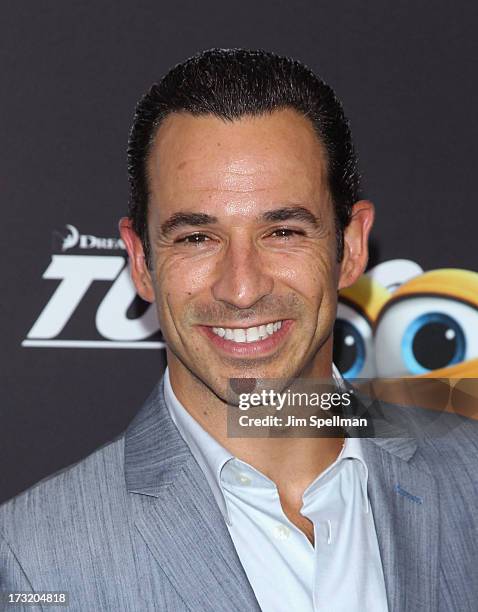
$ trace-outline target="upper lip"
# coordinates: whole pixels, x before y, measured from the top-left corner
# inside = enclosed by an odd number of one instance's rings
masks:
[[[236,329],[247,329],[253,327],[258,327],[262,325],[266,325],[270,323],[281,321],[283,322],[288,319],[282,318],[270,318],[266,320],[261,322],[240,322],[229,324],[222,323],[216,324],[199,324],[208,327]]]

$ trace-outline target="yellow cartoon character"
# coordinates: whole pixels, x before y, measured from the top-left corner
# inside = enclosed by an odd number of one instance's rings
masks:
[[[380,378],[407,377],[478,378],[478,272],[455,269],[442,269],[425,272],[415,263],[405,260],[393,260],[379,265],[373,269],[352,287],[341,292],[334,338],[334,358],[345,377],[350,378],[376,376]]]

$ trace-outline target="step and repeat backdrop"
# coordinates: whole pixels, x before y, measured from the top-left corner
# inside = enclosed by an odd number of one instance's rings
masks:
[[[334,347],[335,360],[345,377],[439,376],[445,378],[478,378],[478,285],[476,173],[478,142],[476,61],[478,16],[472,2],[461,3],[459,14],[447,3],[382,2],[242,2],[239,7],[188,1],[167,5],[145,0],[138,2],[46,2],[39,5],[20,3],[4,8],[1,27],[2,103],[1,124],[2,272],[2,392],[0,410],[0,501],[4,501],[47,475],[79,459],[120,433],[132,418],[165,368],[164,344],[153,308],[136,297],[116,224],[127,209],[126,143],[135,103],[142,93],[174,64],[199,50],[214,46],[264,48],[296,57],[309,65],[336,89],[350,118],[364,177],[365,195],[375,202],[377,217],[372,237],[370,267],[357,284],[340,295]]]

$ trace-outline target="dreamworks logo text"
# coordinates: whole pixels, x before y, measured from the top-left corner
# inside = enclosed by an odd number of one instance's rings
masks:
[[[84,249],[116,250],[120,249],[124,250],[125,246],[123,242],[120,238],[104,237],[100,237],[90,234],[80,234],[79,230],[74,226],[70,224],[66,224],[67,233],[65,237],[62,233],[60,236],[62,241],[61,249],[63,252],[73,248]]]

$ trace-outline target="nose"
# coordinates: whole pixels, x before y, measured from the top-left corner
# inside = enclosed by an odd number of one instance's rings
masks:
[[[265,296],[272,293],[274,282],[257,248],[252,244],[239,239],[230,242],[222,258],[217,264],[216,279],[212,286],[212,293],[215,299],[241,309],[251,308]]]

